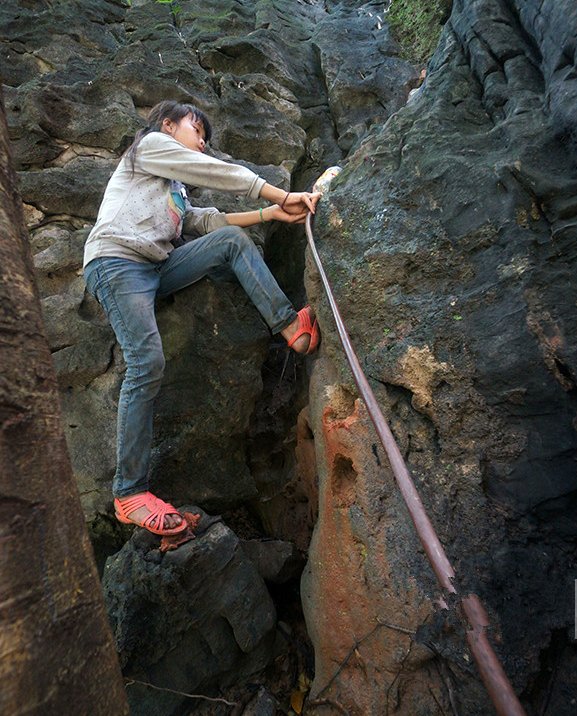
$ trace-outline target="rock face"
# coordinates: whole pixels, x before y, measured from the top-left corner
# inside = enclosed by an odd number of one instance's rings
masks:
[[[46,327],[60,381],[68,443],[83,503],[101,557],[117,539],[110,529],[110,482],[114,471],[115,417],[123,364],[112,333],[98,305],[86,294],[81,270],[83,243],[96,215],[106,181],[151,107],[164,98],[194,101],[210,116],[214,127],[212,151],[221,158],[235,157],[278,186],[306,188],[325,166],[340,161],[374,123],[381,123],[403,104],[417,73],[412,66],[396,57],[396,45],[369,3],[297,3],[221,0],[200,6],[195,2],[162,3],[151,0],[92,0],[85,2],[28,0],[0,7],[2,75],[6,107],[43,301]],[[155,490],[177,503],[192,501],[214,510],[233,508],[249,499],[270,536],[291,540],[303,553],[307,548],[317,510],[313,437],[307,416],[307,376],[302,359],[284,365],[284,350],[272,345],[266,328],[237,285],[204,281],[157,306],[167,361],[164,386],[157,402],[152,477]],[[153,644],[144,648],[138,611],[145,600],[151,608],[178,589],[168,555],[161,563],[151,562],[138,541],[130,542],[107,569],[106,583],[123,663],[134,674],[169,669],[165,633],[172,611],[158,613]],[[267,228],[251,232],[285,289],[299,305],[303,299],[304,244],[302,229]],[[174,677],[173,684],[189,692],[197,684],[228,684],[265,664],[271,649],[248,645],[249,657],[236,659],[238,643],[217,633],[205,639],[220,644],[206,673]],[[272,543],[244,542],[263,575],[272,582],[283,582],[302,566],[302,556],[278,539]],[[195,191],[195,203],[234,211],[254,207],[241,198]],[[245,590],[247,624],[269,609],[268,592]],[[207,589],[219,590],[210,575],[221,554],[215,547],[203,568]],[[134,686],[132,698],[135,714],[154,708]],[[198,649],[185,658],[185,672],[199,661]],[[171,710],[177,700],[169,698],[160,710]],[[154,572],[157,591],[148,586]],[[129,573],[130,584],[119,575]]]
[[[347,162],[316,219],[318,244],[355,346],[458,575],[461,589],[477,591],[489,609],[506,670],[532,713],[570,714],[575,707],[575,682],[568,674],[576,660],[572,637],[575,563],[570,545],[577,534],[574,506],[577,487],[575,252],[577,225],[575,136],[577,96],[573,50],[577,29],[577,8],[570,2],[502,2],[494,1],[457,2],[418,96],[381,127],[375,127]],[[471,683],[470,665],[446,627],[432,626],[432,582],[379,448],[359,404],[330,323],[327,304],[313,275],[308,292],[320,309],[324,338],[323,356],[315,365],[311,393],[311,425],[320,458],[319,514],[303,584],[306,610],[317,657],[313,697],[339,703],[351,713],[379,713],[379,701],[402,713],[437,713],[430,696],[448,712],[452,689],[466,714],[491,713],[485,694]],[[461,686],[448,685],[442,670],[433,678],[432,663],[449,668]],[[543,663],[557,664],[542,683],[537,675]],[[413,630],[428,649],[428,658],[407,634]],[[431,694],[421,691],[428,677]]]
[[[380,3],[261,0],[162,3],[151,0],[75,2],[28,0],[0,7],[4,95],[54,359],[59,372],[68,443],[89,521],[109,512],[117,395],[123,367],[117,346],[97,304],[85,293],[81,270],[82,248],[108,177],[150,107],[165,97],[195,101],[213,119],[216,156],[235,157],[280,187],[307,188],[328,164],[345,165],[314,219],[318,245],[349,332],[456,572],[461,590],[476,590],[490,611],[497,649],[529,713],[564,715],[574,713],[576,652],[572,641],[576,474],[575,236],[577,223],[576,8],[570,0],[456,0],[422,89],[404,106],[419,72],[398,57]],[[158,305],[158,315],[168,361],[164,386],[158,402],[152,479],[161,494],[219,511],[249,501],[269,535],[306,549],[315,525],[301,591],[317,664],[308,707],[310,713],[395,714],[490,713],[492,708],[464,646],[462,626],[434,608],[438,591],[342,355],[315,268],[308,264],[307,293],[320,315],[323,343],[317,360],[285,360],[238,286],[204,281]],[[304,301],[302,230],[269,227],[252,234],[294,302]],[[168,600],[177,587],[173,571],[145,557],[138,539],[125,547],[122,563],[140,586],[154,572]],[[119,632],[124,661],[143,672],[166,662],[164,629],[146,664],[130,641],[141,625],[128,618]],[[215,672],[174,677],[177,684],[229,683],[235,678],[225,657]],[[236,197],[200,191],[194,201],[232,211],[252,206]],[[258,656],[237,661],[239,679],[269,658],[252,642]],[[213,564],[222,545],[236,554],[235,538],[220,524]],[[250,596],[249,622],[268,599],[266,589]],[[115,595],[111,612],[124,609]]]
[[[213,151],[221,158],[233,156],[279,187],[306,186],[327,162],[336,162],[374,124],[402,105],[416,71],[398,58],[386,28],[376,32],[376,20],[362,2],[345,9],[298,3],[289,11],[284,3],[222,0],[200,8],[196,2],[161,3],[150,0],[93,0],[89,3],[32,0],[0,9],[4,40],[1,49],[5,101],[23,198],[28,212],[51,347],[60,374],[68,440],[88,519],[107,512],[114,459],[116,401],[123,365],[112,335],[99,308],[84,290],[81,270],[83,242],[96,214],[107,179],[150,107],[166,97],[193,101],[209,115],[214,126]],[[200,283],[160,306],[158,314],[168,361],[165,383],[156,411],[156,438],[152,477],[157,489],[176,501],[189,500],[222,510],[258,495],[260,482],[270,483],[266,466],[252,474],[249,452],[249,425],[262,389],[260,374],[270,337],[258,314],[236,285]],[[303,299],[302,228],[271,233],[253,230],[284,288],[300,303]],[[194,191],[194,202],[231,211],[255,207],[239,197]],[[282,435],[272,440],[280,446],[299,406],[280,420]],[[260,463],[262,432],[255,434],[255,459]],[[362,41],[363,54],[348,53],[345,46]],[[288,476],[284,470],[272,492],[280,492]]]

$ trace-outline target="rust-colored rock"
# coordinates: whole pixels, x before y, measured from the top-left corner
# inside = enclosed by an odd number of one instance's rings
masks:
[[[438,692],[436,697],[443,701],[440,680],[429,676],[426,666],[434,657],[432,652],[414,641],[416,629],[434,612],[431,600],[406,569],[399,566],[399,547],[415,546],[415,537],[407,532],[406,516],[381,448],[377,445],[364,405],[344,386],[332,383],[326,391],[317,390],[326,379],[326,358],[316,363],[313,379],[314,396],[327,396],[315,401],[313,424],[318,447],[319,481],[319,515],[309,552],[309,562],[302,579],[302,593],[308,629],[315,648],[315,678],[309,699],[309,708],[313,706],[323,714],[341,706],[352,715],[365,716],[386,713],[387,704],[393,712],[402,690],[404,703],[411,705],[405,713],[416,713],[423,689]]]

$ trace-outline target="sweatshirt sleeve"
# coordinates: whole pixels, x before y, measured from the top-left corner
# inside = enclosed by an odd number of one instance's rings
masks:
[[[184,219],[183,228],[183,234],[194,234],[202,236],[210,232],[228,225],[225,214],[214,208],[199,208],[188,205]]]
[[[135,165],[140,171],[168,179],[173,179],[197,187],[228,191],[238,194],[242,194],[252,199],[258,199],[265,180],[247,168],[220,160],[200,152],[192,151],[168,135],[158,132],[152,132],[143,138],[138,147]]]

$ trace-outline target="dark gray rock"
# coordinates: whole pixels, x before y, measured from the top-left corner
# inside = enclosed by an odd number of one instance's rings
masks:
[[[478,592],[489,608],[505,669],[530,709],[541,699],[536,681],[542,663],[554,650],[564,664],[573,662],[574,650],[568,641],[574,622],[574,555],[566,549],[577,533],[575,514],[577,435],[576,286],[575,282],[577,223],[575,156],[572,152],[577,102],[573,48],[577,32],[577,11],[573,2],[507,2],[475,0],[456,2],[418,97],[381,126],[374,128],[350,157],[315,219],[319,249],[354,344],[464,588]],[[327,465],[320,481],[321,511],[305,580],[317,655],[317,690],[333,667],[326,629],[318,631],[314,608],[333,595],[325,545],[342,512],[329,501],[336,498],[347,474],[356,500],[344,522],[372,556],[376,536],[386,545],[381,558],[396,561],[387,593],[392,601],[406,575],[417,575],[415,589],[423,595],[434,593],[414,538],[397,539],[403,532],[393,484],[388,490],[354,454],[351,465],[345,448],[341,462]],[[317,443],[326,428],[326,416],[339,390],[355,392],[334,333],[328,307],[313,273],[307,286],[320,309],[326,365],[320,366],[313,398],[314,430]],[[462,709],[470,715],[489,712],[487,696],[463,673],[468,686],[457,690]],[[550,678],[552,712],[569,715],[572,708]],[[414,713],[421,700],[416,679],[403,695],[405,707]],[[457,639],[445,653],[455,668],[467,672]],[[368,586],[380,567],[368,556],[364,568]],[[366,479],[376,501],[362,506]]]
[[[79,275],[82,264],[84,245],[88,232],[87,230],[71,231],[64,228],[55,227],[51,229],[43,229],[37,232],[38,238],[38,244],[42,243],[34,254],[34,264],[38,285],[43,296],[53,296],[64,291],[70,282],[71,275]]]
[[[18,88],[7,87],[4,90],[4,103],[13,158],[17,170],[47,165],[61,153],[62,149],[57,140],[38,126],[32,119],[27,116],[28,108],[23,106],[21,93]]]
[[[156,404],[155,417],[155,437],[152,472],[154,482],[176,500],[186,500],[191,495],[204,506],[219,510],[255,496],[256,489],[247,465],[245,436],[255,401],[261,390],[260,368],[265,355],[269,337],[268,329],[240,286],[236,283],[205,280],[159,304],[158,319],[167,363],[162,388]]]
[[[29,0],[25,2],[6,2],[0,9],[0,25],[2,29],[2,42],[0,49],[3,83],[15,87],[42,74],[70,68],[76,58],[92,58],[113,52],[117,47],[117,38],[121,30],[119,23],[125,14],[125,6],[122,0],[90,0],[83,2],[56,0],[48,3],[43,0]]]
[[[374,6],[369,3],[360,3],[355,7],[341,7],[338,13],[329,14],[320,20],[315,30],[314,39],[319,48],[321,66],[326,87],[331,116],[335,124],[340,148],[346,153],[363,137],[370,126],[382,123],[403,104],[416,77],[415,69],[395,56],[398,50],[396,43],[392,40],[387,24]]]
[[[105,75],[98,78],[70,83],[70,78],[66,76],[56,79],[28,83],[12,94],[9,106],[13,124],[18,127],[17,118],[26,118],[22,130],[27,135],[31,130],[69,143],[74,142],[91,147],[103,147],[112,151],[124,149],[141,124],[134,112],[134,107],[130,94],[125,90],[112,86]]]
[[[252,561],[261,577],[266,581],[276,584],[282,584],[299,576],[302,570],[303,564],[302,558],[292,543],[273,539],[252,539],[250,540],[241,540],[241,546],[248,558]]]
[[[96,215],[102,198],[103,188],[113,172],[116,164],[99,158],[79,157],[71,161],[64,167],[49,168],[38,171],[19,172],[18,175],[21,194],[24,201],[35,206],[45,213],[91,219]]]
[[[278,712],[279,704],[276,698],[265,687],[261,687],[255,696],[244,709],[242,712],[242,716],[275,716]]]
[[[162,555],[158,550],[159,539],[140,529],[120,552],[109,559],[104,570],[103,585],[108,610],[122,665],[127,675],[162,687],[190,693],[206,693],[212,688],[229,686],[264,668],[272,655],[276,620],[274,607],[264,584],[251,562],[244,554],[234,533],[219,521],[210,525],[210,518],[196,507],[184,509],[202,514],[196,539]],[[144,688],[128,688],[132,714],[173,713],[178,704],[190,703],[173,694],[164,694],[158,701],[158,694]]]
[[[292,93],[264,75],[245,75],[240,79],[224,73],[219,80],[219,90],[223,103],[223,109],[215,116],[219,145],[226,148],[226,152],[257,164],[280,164],[288,157],[293,163],[301,160],[304,154],[306,134],[295,122],[301,118],[296,98]],[[259,137],[256,141],[247,143],[246,137]]]

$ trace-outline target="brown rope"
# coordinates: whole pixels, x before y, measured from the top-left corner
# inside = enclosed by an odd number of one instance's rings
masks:
[[[458,595],[453,582],[455,574],[419,496],[399,449],[354,351],[315,244],[312,229],[312,214],[308,213],[305,226],[309,247],[321,278],[344,350],[360,394],[365,403],[371,419],[388,457],[393,473],[422,545],[439,583],[448,593]],[[482,679],[499,716],[527,716],[524,711],[486,635],[489,620],[480,600],[475,594],[460,597],[462,612],[468,624],[467,639]]]

